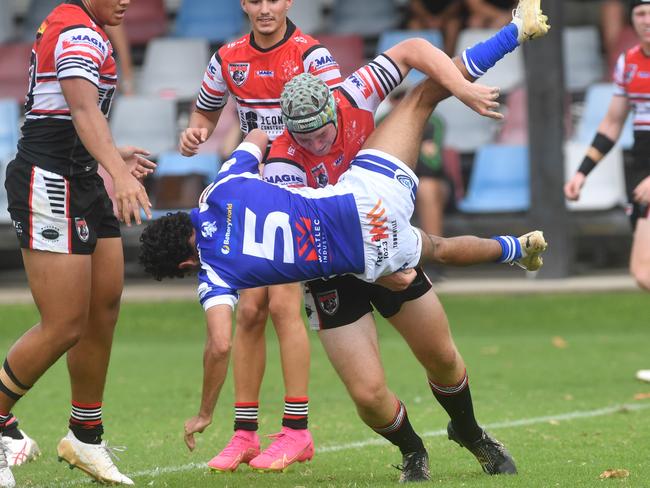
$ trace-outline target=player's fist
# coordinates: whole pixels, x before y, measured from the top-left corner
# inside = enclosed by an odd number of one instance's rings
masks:
[[[192,156],[197,154],[199,146],[207,140],[208,136],[208,128],[196,128],[190,127],[182,131],[179,142],[179,151],[185,156]]]

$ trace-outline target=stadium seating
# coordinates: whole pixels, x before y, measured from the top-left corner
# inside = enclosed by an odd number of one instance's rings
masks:
[[[462,153],[471,153],[477,150],[481,146],[493,142],[500,123],[495,120],[481,116],[476,113],[457,99],[455,98],[449,98],[438,105],[435,112],[445,121],[445,135],[444,146],[453,148]]]
[[[480,83],[490,86],[499,86],[502,94],[506,94],[520,86],[524,83],[524,72],[523,49],[517,49],[508,54],[502,59],[480,79]],[[456,55],[461,57],[464,50],[486,40],[494,35],[498,31],[495,29],[465,29],[460,33],[456,47]]]
[[[227,41],[242,34],[245,29],[245,17],[239,1],[235,0],[183,0],[177,12],[174,35],[178,37],[191,38],[205,38],[211,43],[219,43]]]
[[[529,156],[527,146],[495,145],[482,146],[476,154],[467,193],[464,199],[459,202],[458,207],[462,212],[472,213],[519,212],[528,210],[530,206]]]
[[[567,200],[567,206],[570,210],[579,211],[606,210],[619,206],[624,206],[627,201],[623,163],[623,152],[620,146],[616,145],[605,157],[589,175],[581,191],[580,200],[573,202]],[[566,181],[573,177],[590,144],[570,141],[565,144],[564,151],[564,164]]]
[[[147,46],[140,79],[138,85],[139,94],[189,101],[197,97],[210,55],[208,42],[203,39],[158,38],[151,41]]]
[[[0,98],[12,98],[21,104],[24,103],[25,97],[28,90],[29,76],[29,64],[31,56],[31,43],[13,43],[0,45]]]
[[[19,136],[19,107],[16,101],[12,99],[0,99],[0,161],[7,160],[14,156]]]
[[[332,20],[328,30],[335,33],[352,33],[360,35],[364,37],[377,37],[383,31],[395,28],[399,18],[397,11],[397,6],[393,0],[335,0],[332,9]]]
[[[442,33],[437,30],[415,31],[417,30],[394,30],[382,32],[380,35],[376,51],[377,54],[384,52],[400,42],[406,39],[417,37],[424,38],[432,44],[442,50],[444,47]],[[426,76],[418,70],[412,70],[407,77],[408,82],[412,85],[422,80]]]
[[[496,142],[500,144],[519,145],[527,144],[528,140],[528,119],[527,98],[526,89],[522,87],[516,89],[506,96],[506,110],[504,120]]]
[[[209,154],[198,154],[190,158],[182,156],[179,152],[163,152],[158,159],[158,166],[154,174],[155,180],[153,193],[154,207],[154,214],[159,215],[173,209],[184,209],[191,208],[197,205],[198,199],[205,186],[216,177],[220,162],[215,153]]]
[[[158,155],[175,147],[177,142],[176,117],[176,103],[172,100],[162,99],[154,97],[132,96],[118,98],[114,105],[110,122],[111,130],[117,145],[133,145],[149,150],[154,158]]]
[[[14,37],[15,31],[14,27],[13,20],[14,11],[12,6],[10,0],[0,0],[0,43],[6,42],[10,40]]]
[[[300,28],[302,32],[309,34],[314,34],[320,32],[323,28],[323,0],[301,0],[293,2],[293,3],[289,12],[289,18]]]
[[[364,52],[364,42],[361,36],[354,34],[348,34],[346,35],[319,35],[318,40],[326,47],[327,47],[338,63],[343,76],[346,77],[365,63]]]
[[[133,46],[140,46],[144,45],[152,39],[157,37],[164,36],[167,32],[168,26],[167,15],[163,0],[138,0],[131,3],[124,21],[124,25],[129,42]]]
[[[25,13],[25,16],[22,27],[22,39],[27,42],[33,42],[37,31],[43,21],[56,6],[63,2],[61,0],[31,0],[28,8]]]
[[[565,84],[568,91],[572,93],[580,93],[585,91],[589,85],[603,79],[603,60],[598,29],[594,26],[566,27],[563,32],[563,41]]]
[[[603,119],[608,109],[614,90],[614,85],[610,83],[600,83],[589,86],[586,92],[583,112],[578,122],[576,132],[573,138],[576,142],[587,144],[591,143],[596,133],[599,125]],[[626,150],[632,148],[634,140],[632,117],[630,113],[623,128],[619,141],[622,148]]]

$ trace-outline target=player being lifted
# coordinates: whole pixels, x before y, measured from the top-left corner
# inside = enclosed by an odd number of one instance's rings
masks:
[[[542,263],[538,255],[546,246],[540,233],[532,233],[523,250],[516,238],[479,239],[472,237],[445,239],[424,235],[409,225],[417,179],[398,159],[414,162],[422,126],[435,104],[435,84],[428,81],[408,96],[369,140],[339,184],[318,190],[306,189],[284,190],[257,180],[256,169],[267,137],[255,131],[246,139],[259,147],[245,143],[222,168],[218,178],[202,195],[200,206],[190,216],[179,214],[161,219],[143,232],[141,259],[149,273],[160,279],[166,276],[182,276],[189,269],[200,265],[200,293],[211,334],[229,342],[231,309],[236,299],[236,289],[354,272],[367,281],[383,280],[386,285],[398,288],[415,277],[416,271],[382,276],[401,269],[416,266],[421,258],[460,265],[499,260],[506,261],[520,260],[525,265],[536,268]],[[386,431],[386,437],[402,448],[405,460],[403,480],[428,479],[428,464],[421,439],[410,429],[403,406],[399,402],[399,426],[408,425],[397,432]],[[458,97],[465,101],[475,98],[479,104],[470,103],[484,113],[495,117],[497,90],[468,84],[457,72],[445,81]],[[502,447],[477,426],[482,447],[489,445],[499,458],[479,459],[490,474],[515,471],[514,462]],[[454,350],[444,313],[440,307],[440,319],[443,335]],[[471,449],[464,436],[457,434],[453,437]],[[305,115],[305,119],[321,117],[320,112]],[[297,251],[305,243],[310,252]]]

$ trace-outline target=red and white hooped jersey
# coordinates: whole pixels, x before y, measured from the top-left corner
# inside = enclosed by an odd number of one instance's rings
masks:
[[[259,47],[255,42],[252,33],[223,46],[214,54],[207,67],[196,104],[198,109],[206,111],[215,111],[221,109],[226,103],[229,92],[235,98],[242,132],[247,133],[256,128],[264,130],[272,141],[284,131],[280,105],[280,95],[285,83],[298,74],[307,72],[319,77],[332,88],[342,82],[339,67],[330,52],[313,38],[303,33],[291,22],[287,19],[287,30],[283,39],[273,47],[265,49]]]
[[[635,131],[650,131],[650,56],[644,53],[640,45],[638,45],[619,55],[614,72],[615,89],[614,94],[627,97],[633,113],[633,122]]]
[[[98,105],[104,115],[108,115],[117,82],[117,73],[112,47],[104,31],[91,17],[80,0],[72,0],[55,8],[44,21],[38,30],[32,50],[29,85],[25,106],[26,119],[22,129],[22,137],[18,145],[18,154],[30,163],[61,175],[80,175],[96,173],[97,163],[82,144],[73,125],[69,108],[63,94],[60,80],[72,78],[83,78],[97,87],[99,96]]]
[[[263,176],[266,181],[285,186],[306,186],[317,188],[336,183],[341,175],[348,169],[350,164],[374,128],[374,112],[387,95],[401,83],[402,77],[400,70],[390,58],[384,54],[380,54],[373,61],[354,72],[339,86],[332,91],[337,103],[337,137],[329,153],[324,156],[315,156],[298,144],[286,129],[273,143],[267,157]]]

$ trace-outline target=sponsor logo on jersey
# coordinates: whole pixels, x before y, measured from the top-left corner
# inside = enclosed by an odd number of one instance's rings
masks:
[[[638,70],[638,65],[634,64],[628,64],[625,71],[624,76],[624,83],[626,84],[630,83],[636,74]]]
[[[257,72],[256,70],[256,75],[259,77],[274,77],[274,71],[270,70],[258,70]]]
[[[319,188],[320,187],[324,187],[328,185],[329,179],[328,173],[324,162],[321,162],[315,167],[311,169],[311,173]]]
[[[250,70],[250,63],[228,63],[228,70],[229,74],[235,85],[239,87],[243,85],[246,81]]]
[[[204,238],[210,238],[217,232],[217,228],[216,221],[208,222],[206,221],[201,224],[201,233]]]
[[[42,229],[41,232],[42,237],[48,240],[56,242],[59,239],[60,235],[60,230],[58,227],[54,226],[47,226]]]
[[[333,163],[335,167],[340,165],[343,161],[344,156],[342,153]]]
[[[304,184],[304,180],[300,177],[295,175],[289,174],[283,174],[281,175],[273,175],[265,177],[264,176],[264,180],[270,183],[275,184],[280,184],[284,185],[288,183],[292,184],[295,183],[302,185]]]
[[[329,245],[322,231],[321,223],[319,219],[312,219],[305,217],[301,217],[294,225],[296,232],[296,241],[298,252],[298,256],[305,261],[317,261],[321,263],[329,263]]]
[[[325,55],[320,57],[313,60],[309,71],[316,71],[338,65],[334,59],[331,55]]]
[[[387,231],[388,229],[386,225],[387,219],[385,215],[386,211],[382,204],[382,200],[380,199],[373,208],[366,216],[371,227],[370,232],[373,242],[377,242],[383,239],[387,239],[388,237]]]
[[[317,298],[318,304],[321,310],[330,316],[335,314],[339,307],[339,298],[337,290],[332,290],[330,291],[322,292],[317,294]]]
[[[638,74],[639,78],[646,79],[650,78],[650,72],[644,71],[640,71]]]
[[[223,241],[221,249],[222,254],[227,255],[231,252],[231,241],[233,225],[233,203],[228,202],[226,205],[226,227]]]
[[[399,173],[401,174],[396,174],[396,178],[400,184],[410,190],[414,188],[415,184],[414,180],[408,175],[404,173]]]
[[[214,76],[217,72],[217,67],[214,63],[210,62],[207,69],[210,75]]]
[[[17,236],[19,238],[22,236],[23,232],[23,227],[22,222],[18,221],[13,221],[13,226]]]
[[[294,145],[290,145],[287,151],[287,154],[290,156],[294,156],[296,151],[296,147]]]
[[[372,95],[373,91],[368,80],[366,79],[360,71],[358,71],[349,76],[349,80],[354,84],[366,99],[367,99]]]
[[[296,36],[293,38],[295,42],[300,43],[306,44],[308,41],[304,37],[300,36]]]
[[[37,36],[42,36],[45,31],[47,28],[49,23],[47,21],[43,21],[39,27],[37,31]]]
[[[244,37],[238,40],[227,44],[225,48],[229,49],[238,45],[246,42],[247,38],[248,37]]]
[[[76,231],[79,238],[84,243],[88,241],[89,237],[89,229],[86,222],[84,218],[79,218],[78,217],[74,218]]]
[[[64,51],[73,46],[82,45],[91,45],[99,49],[104,53],[106,52],[106,45],[102,42],[95,38],[88,35],[82,34],[77,35],[73,35],[69,40],[64,40],[62,44]]]

